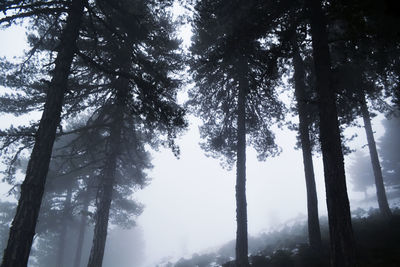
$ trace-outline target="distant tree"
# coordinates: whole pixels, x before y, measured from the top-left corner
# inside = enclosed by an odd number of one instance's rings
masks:
[[[367,192],[368,188],[374,185],[374,179],[373,174],[371,171],[371,165],[370,158],[363,151],[359,150],[352,155],[353,159],[352,163],[349,165],[348,170],[350,180],[353,186],[353,191],[365,193],[365,198],[369,197]]]
[[[71,260],[75,253],[75,261],[80,267],[85,231],[88,220],[88,206],[94,204],[96,189],[98,189],[101,182],[101,172],[105,158],[104,151],[104,137],[102,137],[98,129],[91,134],[83,131],[78,134],[71,134],[63,136],[56,141],[51,162],[37,229],[37,248],[32,252],[37,266],[66,266],[72,262]],[[121,173],[116,179],[118,187],[114,188],[113,201],[110,211],[110,218],[115,226],[127,228],[133,226],[134,222],[133,218],[141,213],[142,209],[141,205],[130,199],[138,181],[137,176],[133,178],[127,174],[132,173],[130,166],[125,163],[120,168]],[[131,157],[127,156],[127,149],[121,149],[125,162],[129,162]],[[136,148],[130,143],[126,142],[127,148],[132,149]]]
[[[379,149],[384,176],[385,184],[390,187],[393,187],[399,189],[400,181],[400,156],[398,152],[400,148],[400,141],[398,137],[400,136],[400,120],[397,116],[387,120],[383,120],[382,123],[385,130],[384,135],[378,140]]]
[[[62,267],[69,261],[67,256],[70,252],[70,246],[66,246],[73,241],[78,227],[77,219],[79,207],[82,201],[82,195],[88,190],[93,191],[93,184],[90,188],[90,179],[87,178],[96,170],[92,157],[89,161],[84,155],[77,152],[73,144],[78,135],[74,134],[58,137],[55,143],[49,168],[48,179],[46,183],[43,201],[39,217],[39,221],[36,229],[37,233],[37,247],[49,246],[47,251],[36,249],[33,253],[39,266],[53,266]],[[88,164],[88,161],[93,165]]]
[[[86,230],[86,226],[88,223],[89,208],[90,196],[88,189],[84,194],[81,208],[78,213],[80,217],[80,220],[78,224],[79,225],[78,236],[76,243],[76,246],[73,264],[74,267],[80,267],[81,263],[83,248],[85,237]]]

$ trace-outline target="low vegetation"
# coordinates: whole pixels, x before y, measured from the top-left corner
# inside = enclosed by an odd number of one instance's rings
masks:
[[[327,218],[323,217],[321,220],[321,229],[323,245],[320,251],[312,250],[307,243],[307,231],[305,222],[299,222],[291,226],[285,226],[281,230],[264,233],[249,239],[249,249],[251,253],[249,259],[251,266],[256,267],[311,267],[309,266],[321,267],[329,266],[329,235],[328,231]],[[357,254],[359,261],[359,266],[365,267],[374,266],[400,266],[400,243],[397,241],[400,240],[400,209],[396,208],[393,212],[393,218],[389,221],[384,220],[379,214],[378,210],[372,209],[368,211],[359,209],[354,213],[352,221],[357,245]],[[170,266],[181,267],[209,267],[218,266],[229,267],[234,266],[234,241],[224,244],[216,253],[195,254],[189,259],[182,258],[174,264],[171,263]]]

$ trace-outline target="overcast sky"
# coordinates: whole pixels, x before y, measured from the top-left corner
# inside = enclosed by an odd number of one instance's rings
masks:
[[[146,265],[151,266],[163,257],[178,257],[209,249],[234,239],[236,226],[235,215],[235,169],[228,171],[221,168],[218,160],[205,157],[198,144],[200,140],[198,129],[200,120],[190,116],[190,129],[177,141],[181,148],[181,157],[177,160],[169,150],[163,150],[153,154],[154,169],[149,173],[152,180],[149,186],[137,193],[134,197],[145,205],[144,213],[138,218],[138,226],[142,231],[145,242]],[[252,149],[247,149],[247,177],[248,227],[250,235],[255,235],[263,231],[267,231],[293,218],[300,217],[306,218],[306,195],[301,152],[293,150],[295,143],[295,133],[287,129],[275,131],[278,145],[282,147],[283,152],[279,157],[269,159],[265,162],[258,162]],[[25,46],[25,32],[15,28],[4,31],[0,31],[0,56],[14,57],[20,55]],[[315,156],[314,161],[319,200],[320,214],[326,213],[325,194],[321,158]],[[2,130],[11,124],[18,125],[32,118],[18,118],[0,113],[0,123]],[[367,143],[363,129],[349,129],[348,133],[359,132],[359,136],[352,144],[353,148],[360,148]],[[379,118],[374,119],[373,125],[377,140],[383,133]],[[190,29],[186,26],[184,33],[185,45],[188,46]],[[0,183],[0,193],[3,199],[8,186]],[[356,198],[361,196],[350,192],[350,198]],[[0,88],[2,94],[5,88]]]

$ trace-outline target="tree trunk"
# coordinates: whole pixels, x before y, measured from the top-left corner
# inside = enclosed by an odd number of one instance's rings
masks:
[[[68,221],[70,220],[71,212],[71,206],[72,190],[72,186],[68,185],[67,193],[63,210],[62,223],[61,227],[62,227],[60,235],[58,248],[56,266],[59,267],[63,267],[64,257],[65,245],[66,233],[67,235]]]
[[[102,179],[97,197],[98,201],[96,213],[96,219],[94,231],[93,241],[88,263],[87,267],[101,267],[103,259],[107,235],[109,215],[110,208],[112,199],[112,195],[113,187],[115,179],[115,174],[117,163],[117,156],[112,154],[106,158],[108,158],[104,171]],[[111,135],[115,135],[115,131],[112,131]]]
[[[323,158],[326,194],[330,235],[331,253],[331,265],[340,267],[355,266],[356,262],[355,244],[352,227],[349,202],[347,193],[343,155],[341,145],[341,140],[336,106],[335,95],[330,82],[331,78],[330,54],[328,44],[325,16],[322,9],[320,0],[307,0],[309,7],[309,14],[311,25],[312,43],[317,85],[317,90],[319,105],[320,127],[320,139]]]
[[[78,237],[76,250],[74,262],[74,267],[80,267],[83,246],[84,242],[86,227],[87,220],[87,216],[89,204],[89,196],[90,196],[88,191],[86,191],[85,194],[83,203],[83,207],[82,211]]]
[[[311,147],[309,132],[309,124],[308,113],[306,103],[306,92],[304,79],[305,77],[305,72],[303,62],[297,47],[297,40],[292,41],[293,53],[294,76],[295,84],[295,95],[297,103],[299,120],[299,131],[302,149],[304,170],[305,176],[307,196],[308,226],[309,243],[311,248],[317,251],[321,249],[322,244],[318,212],[318,201],[315,180]]]
[[[368,144],[370,155],[375,181],[378,203],[381,215],[387,219],[391,218],[392,214],[389,206],[383,180],[382,172],[377,151],[371,123],[370,116],[364,92],[360,92],[361,110],[363,118]]]
[[[129,79],[120,76],[113,82],[113,86],[117,91],[116,100],[114,104],[115,112],[112,116],[114,119],[113,125],[111,126],[108,147],[106,150],[107,155],[105,165],[102,176],[98,196],[99,201],[97,206],[95,227],[94,232],[93,242],[88,263],[88,267],[101,267],[103,259],[106,241],[110,207],[112,200],[113,187],[115,182],[117,167],[118,156],[121,144],[121,138],[124,116],[124,108],[128,94],[129,86]],[[121,67],[124,72],[129,72],[129,68],[130,60],[129,53],[123,53],[124,49],[122,47],[118,56],[117,54],[116,65]]]
[[[56,130],[59,125],[64,96],[67,86],[67,82],[70,71],[71,64],[74,56],[76,41],[79,35],[79,31],[83,14],[84,0],[73,0],[70,7],[66,24],[60,42],[60,48],[56,60],[52,80],[49,87],[44,108],[35,139],[35,144],[28,165],[24,182],[21,186],[21,192],[15,216],[10,229],[10,233],[8,243],[3,256],[2,267],[19,267],[26,266],[28,261],[30,251],[35,233],[35,229],[40,208],[54,140],[55,140]]]
[[[237,223],[236,246],[236,267],[245,267],[249,266],[248,259],[248,245],[247,222],[247,213],[246,190],[246,138],[245,115],[246,96],[248,89],[247,73],[248,65],[247,61],[242,54],[239,59],[239,73],[240,77],[239,84],[238,109],[237,120],[237,162],[236,169],[237,167],[236,180],[236,215]]]

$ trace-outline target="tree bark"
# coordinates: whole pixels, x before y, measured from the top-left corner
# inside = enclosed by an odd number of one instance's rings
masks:
[[[326,194],[330,235],[331,255],[331,265],[340,267],[355,266],[356,262],[355,244],[351,220],[350,209],[346,185],[343,154],[341,146],[341,141],[336,104],[336,97],[331,84],[331,76],[330,55],[327,38],[327,34],[325,16],[322,9],[320,0],[307,0],[311,25],[311,29],[313,52],[317,84],[317,90],[319,105],[320,127],[320,139],[323,158]]]
[[[246,134],[245,117],[246,111],[245,107],[246,103],[246,96],[248,91],[247,68],[248,70],[247,61],[243,55],[240,55],[238,70],[240,76],[239,81],[238,107],[237,122],[237,143],[236,188],[236,215],[237,223],[236,246],[236,267],[245,267],[249,266],[248,257],[248,244],[247,221],[246,183]]]
[[[364,126],[366,133],[370,155],[375,181],[378,203],[380,212],[382,216],[388,219],[391,218],[392,214],[388,202],[384,185],[382,172],[378,155],[375,141],[372,128],[370,116],[364,92],[360,92],[361,110],[364,123]]]
[[[93,242],[89,258],[88,267],[101,267],[102,265],[107,235],[110,208],[112,200],[112,194],[116,176],[118,156],[119,154],[121,143],[121,138],[124,116],[124,108],[128,94],[129,86],[129,80],[121,75],[113,82],[113,86],[117,91],[116,100],[114,104],[115,112],[112,116],[114,119],[113,125],[111,127],[108,146],[106,149],[107,157],[106,155],[107,160],[104,167],[98,195],[99,202],[98,202],[96,214],[96,220],[94,232]],[[129,68],[130,60],[129,53],[124,53],[120,51],[116,64],[121,67],[123,71],[129,73]]]
[[[297,46],[297,40],[292,41],[293,53],[294,78],[295,82],[295,95],[297,103],[299,122],[299,131],[303,157],[303,161],[306,185],[307,197],[308,227],[308,234],[310,247],[318,252],[322,245],[318,211],[318,202],[313,165],[312,152],[309,133],[309,121],[306,103],[306,86],[304,81],[305,75],[304,65]]]
[[[78,237],[76,250],[74,262],[74,267],[80,267],[83,246],[84,242],[86,227],[87,220],[87,216],[89,204],[89,192],[87,191],[86,190],[83,203],[83,207],[82,211]]]
[[[70,7],[66,24],[60,42],[60,48],[55,63],[55,67],[50,85],[48,91],[44,108],[37,133],[36,132],[35,142],[28,165],[24,182],[21,186],[21,192],[15,216],[10,229],[10,233],[7,246],[4,252],[3,258],[2,267],[19,267],[26,266],[28,261],[30,251],[35,233],[35,229],[43,195],[51,155],[56,133],[60,120],[64,96],[67,86],[67,82],[70,71],[71,64],[74,56],[76,41],[79,35],[79,31],[83,14],[85,0],[73,0]]]
[[[67,193],[63,210],[62,223],[61,227],[62,227],[60,235],[58,248],[56,266],[59,267],[63,267],[64,260],[65,242],[67,232],[68,224],[71,214],[71,206],[72,190],[72,186],[68,185]]]

